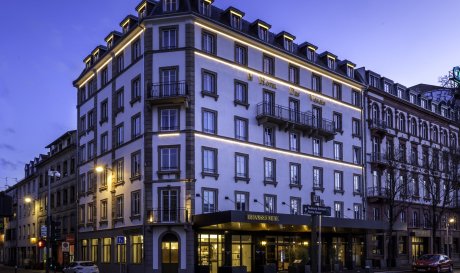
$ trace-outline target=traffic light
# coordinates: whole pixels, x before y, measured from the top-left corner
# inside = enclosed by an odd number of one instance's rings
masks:
[[[46,247],[46,241],[42,239],[40,239],[37,244],[38,246],[38,248],[42,248]]]

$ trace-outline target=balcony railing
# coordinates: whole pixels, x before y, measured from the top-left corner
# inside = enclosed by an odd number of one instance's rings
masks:
[[[187,85],[186,81],[180,81],[176,82],[157,83],[153,84],[147,99],[153,102],[158,103],[167,103],[184,102],[188,94]]]
[[[387,128],[388,128],[386,121],[382,120],[372,119],[374,120],[369,120],[369,128],[370,128],[372,133],[378,133],[383,134],[387,132]]]
[[[372,164],[383,165],[387,165],[388,163],[388,158],[389,158],[388,154],[384,153],[370,153],[372,154],[368,154],[369,158],[369,162]]]
[[[154,209],[149,211],[148,222],[152,224],[176,224],[185,223],[189,222],[189,213],[188,209],[184,208],[178,208],[176,209]]]
[[[321,135],[327,138],[335,136],[334,122],[329,120],[316,118],[311,112],[305,112],[297,111],[283,106],[267,103],[269,102],[262,102],[257,105],[257,118],[259,122],[271,122],[279,125],[288,127],[290,125],[310,135],[314,133]]]

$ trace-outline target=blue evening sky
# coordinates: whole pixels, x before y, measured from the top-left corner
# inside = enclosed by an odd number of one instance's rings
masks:
[[[128,13],[135,14],[136,0],[24,0],[20,1],[0,1],[0,17],[3,23],[0,42],[0,190],[4,189],[7,178],[9,186],[24,176],[23,169],[25,164],[41,153],[46,153],[45,146],[68,130],[76,129],[76,92],[72,84],[83,68],[82,60],[99,44],[103,44],[105,36],[112,30],[119,30],[119,23]],[[252,21],[259,18],[271,24],[273,32],[288,31],[297,37],[296,42],[308,41],[318,46],[320,52],[327,50],[337,55],[341,59],[349,59],[359,67],[363,66],[408,87],[420,83],[437,84],[438,77],[445,74],[454,66],[459,65],[457,49],[460,43],[459,29],[456,22],[460,8],[460,1],[453,0],[278,0],[216,0],[214,4],[222,8],[233,6],[245,12],[245,19]]]

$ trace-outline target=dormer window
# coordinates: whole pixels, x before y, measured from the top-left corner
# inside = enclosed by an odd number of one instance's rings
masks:
[[[315,48],[311,47],[307,47],[307,52],[306,50],[307,58],[308,60],[314,62],[315,60],[315,50],[316,52]]]
[[[268,42],[268,28],[266,26],[259,24],[258,25],[258,35],[259,39],[260,39],[264,41]]]
[[[207,0],[200,0],[199,3],[199,13],[206,16],[211,16],[211,1]]]
[[[404,96],[404,90],[401,88],[397,88],[397,95],[399,98],[403,98]]]
[[[354,76],[354,67],[351,65],[347,65],[347,69],[346,73],[347,71],[347,76],[351,78],[355,77]]]
[[[335,70],[335,66],[336,62],[335,63],[335,58],[331,57],[333,56],[328,56],[327,59],[327,64],[329,69]]]
[[[421,99],[421,107],[423,108],[427,108],[427,103],[426,99]]]
[[[415,94],[410,94],[409,100],[410,98],[410,103],[416,104],[416,98]]]
[[[369,78],[369,82],[370,86],[377,88],[378,88],[378,82],[377,77],[376,77],[372,75],[370,75]]]
[[[91,59],[87,59],[85,62],[85,67],[88,68],[91,66]]]
[[[230,13],[231,26],[236,29],[241,30],[242,26],[242,16],[239,14],[232,11]]]
[[[178,7],[178,0],[163,0],[163,12],[170,12],[177,11]]]
[[[441,115],[445,117],[447,117],[448,110],[446,108],[442,107],[441,108]]]
[[[284,49],[291,52],[293,51],[293,42],[292,38],[285,36],[284,37]]]
[[[110,38],[107,42],[107,47],[108,49],[112,48],[113,44],[113,38]]]
[[[145,4],[144,7],[139,10],[138,15],[139,13],[139,18],[141,19],[145,17],[147,12]]]
[[[123,34],[127,33],[129,30],[129,21],[128,21],[122,26],[122,30]]]
[[[99,58],[99,51],[98,51],[93,54],[94,58],[94,59],[96,62]]]

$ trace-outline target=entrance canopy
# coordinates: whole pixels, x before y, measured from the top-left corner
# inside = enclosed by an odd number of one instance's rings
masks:
[[[201,229],[220,230],[268,231],[293,232],[310,232],[312,225],[312,217],[304,215],[282,214],[272,214],[256,212],[240,211],[224,211],[220,212],[196,215],[193,218],[194,227]],[[322,229],[324,232],[339,233],[361,233],[367,230],[379,231],[383,231],[388,228],[388,223],[383,221],[373,221],[354,219],[327,217],[322,217]],[[405,230],[405,227],[398,227],[394,230]]]

